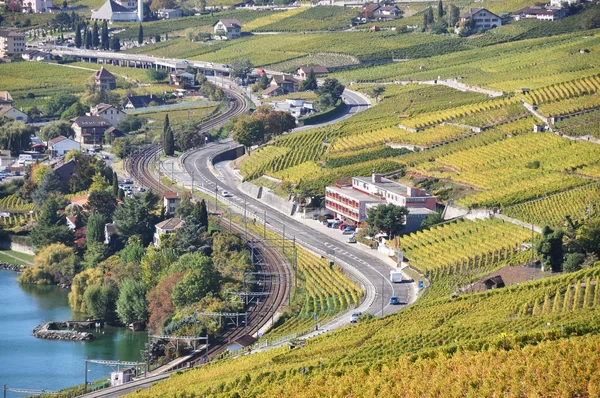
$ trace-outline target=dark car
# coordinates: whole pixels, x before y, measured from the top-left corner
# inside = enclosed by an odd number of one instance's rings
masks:
[[[391,295],[389,304],[392,305],[399,305],[400,303],[399,298],[396,296],[392,296]]]

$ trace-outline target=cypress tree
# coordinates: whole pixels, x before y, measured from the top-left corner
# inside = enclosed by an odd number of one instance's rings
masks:
[[[143,28],[141,22],[139,26],[138,37],[138,44],[142,44],[144,40]]]
[[[93,48],[98,48],[100,44],[99,35],[99,31],[97,21],[94,21],[94,23],[92,33],[92,44]]]
[[[163,143],[166,139],[167,133],[170,128],[170,123],[168,115],[168,114],[169,113],[165,114],[165,120],[164,118],[163,128],[162,137]]]
[[[115,52],[119,52],[120,50],[120,41],[119,37],[115,37],[115,46],[114,50]]]
[[[102,25],[101,36],[101,46],[103,50],[108,50],[109,48],[109,39],[108,28],[106,20],[104,20]]]
[[[81,48],[82,44],[82,40],[80,27],[78,25],[75,29],[75,44],[76,48]]]
[[[206,202],[203,198],[200,203],[200,211],[199,224],[204,227],[208,228],[208,214]]]
[[[439,0],[438,5],[438,11],[437,9],[438,17],[438,21],[442,21],[442,19],[445,14],[444,15],[444,10],[442,0]]]
[[[169,128],[166,133],[164,139],[163,146],[165,155],[169,156],[173,156],[175,151],[174,144],[174,139],[173,132],[171,128]]]
[[[123,201],[124,199],[124,192],[122,188],[119,188],[118,190],[118,194],[117,196],[119,200]]]
[[[117,172],[113,172],[113,179],[112,186],[113,194],[115,197],[118,196],[119,192],[118,181],[118,177],[116,173]]]
[[[92,35],[90,31],[86,29],[85,36],[85,48],[88,49],[92,48]]]

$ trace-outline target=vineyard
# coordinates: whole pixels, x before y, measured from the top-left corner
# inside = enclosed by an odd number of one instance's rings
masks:
[[[596,138],[600,138],[600,110],[593,111],[565,118],[555,123],[555,129],[568,136],[591,136]]]
[[[272,14],[255,19],[244,25],[244,30],[251,31],[261,31],[265,27],[278,22],[284,20],[304,11],[304,8],[293,8],[285,11]]]
[[[480,146],[436,158],[433,162],[422,163],[410,171],[438,178],[444,178],[476,187],[482,191],[461,199],[459,203],[471,207],[479,207],[506,206],[541,197],[547,194],[558,192],[589,183],[589,179],[577,175],[571,172],[585,166],[599,164],[600,154],[595,145],[585,142],[574,142],[550,133],[535,134],[531,133],[494,142],[488,145]]]
[[[596,75],[589,77],[566,82],[545,87],[531,91],[523,95],[523,98],[529,103],[533,105],[537,105],[554,102],[560,100],[580,97],[598,93],[600,90],[600,75]]]
[[[426,302],[418,302],[410,308],[392,316],[363,323],[312,339],[303,346],[290,350],[286,347],[213,363],[205,367],[177,375],[146,390],[135,392],[134,397],[197,395],[224,397],[236,394],[254,396],[425,396],[429,395],[474,396],[592,396],[600,392],[600,339],[598,325],[594,320],[600,313],[600,268],[593,267],[578,272],[478,294],[466,294],[455,299],[443,298]]]
[[[37,218],[37,214],[33,213],[23,213],[19,214],[14,214],[8,217],[0,217],[0,228],[7,230],[8,229],[24,226],[33,223]]]
[[[588,95],[567,99],[562,100],[555,102],[542,104],[538,107],[538,111],[543,115],[550,117],[554,116],[567,115],[573,113],[580,112],[587,109],[591,109],[600,107],[600,94],[596,94],[592,95]]]
[[[541,226],[545,225],[554,226],[561,226],[565,224],[567,217],[570,217],[574,222],[583,221],[589,216],[598,216],[600,209],[600,189],[597,183],[564,192],[544,198],[508,207],[503,210],[503,214],[523,221]]]
[[[0,199],[0,211],[7,212],[25,212],[38,210],[35,204],[29,203],[17,196],[13,194]]]
[[[299,32],[337,30],[348,28],[351,24],[351,19],[357,14],[358,10],[350,7],[323,6],[319,7],[301,8],[290,10],[285,12],[286,16],[282,18],[277,18],[268,24],[262,24],[256,27],[252,26],[252,30],[258,32],[268,32],[272,31],[283,32]],[[279,17],[281,15],[275,14]]]

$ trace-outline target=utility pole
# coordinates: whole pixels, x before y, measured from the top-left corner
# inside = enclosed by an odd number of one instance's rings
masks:
[[[385,279],[382,278],[382,282],[381,299],[381,316],[383,319],[384,313],[384,293]]]
[[[174,167],[173,169],[174,164],[172,162],[171,165],[171,180],[174,181]]]
[[[247,205],[246,201],[246,197],[244,195],[244,217],[245,235],[245,239],[246,243],[248,240],[248,236],[247,221],[247,209],[246,205]]]
[[[84,389],[84,393],[87,393],[88,385],[88,362],[86,357],[85,364],[85,378]]]
[[[282,254],[285,255],[285,224],[283,224],[282,239]]]
[[[232,218],[231,209],[229,209],[229,229],[230,233],[232,229]]]
[[[532,236],[531,253],[531,257],[532,255],[531,261],[531,265],[533,268],[534,262],[534,257],[535,253],[534,248],[534,225],[532,222],[532,229],[531,227],[532,232]],[[543,264],[542,267],[542,271],[544,271],[543,268]]]
[[[266,210],[264,210],[263,227],[263,239],[266,239]]]
[[[215,204],[217,212],[218,210],[218,197],[217,199],[218,191],[218,184],[215,184]]]

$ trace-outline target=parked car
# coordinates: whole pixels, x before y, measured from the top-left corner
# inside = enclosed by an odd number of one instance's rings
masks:
[[[346,239],[346,243],[350,244],[355,243],[357,243],[356,239],[353,237],[355,236],[351,236]]]
[[[227,191],[223,191],[221,195],[224,197],[232,197],[233,195]]]
[[[313,214],[312,216],[312,220],[318,220],[319,216],[318,214]]]
[[[361,312],[354,312],[351,316],[350,324],[351,323],[357,323],[358,319],[362,314]]]
[[[123,184],[131,184],[134,182],[130,179],[129,178],[125,178],[123,182],[125,183]]]
[[[146,189],[142,187],[140,187],[139,190],[139,192],[146,192]]]
[[[392,305],[399,305],[400,303],[399,298],[396,296],[391,296],[390,299],[389,304]]]
[[[354,236],[355,235],[355,231],[352,229],[344,229],[342,232],[343,235],[350,235]]]

